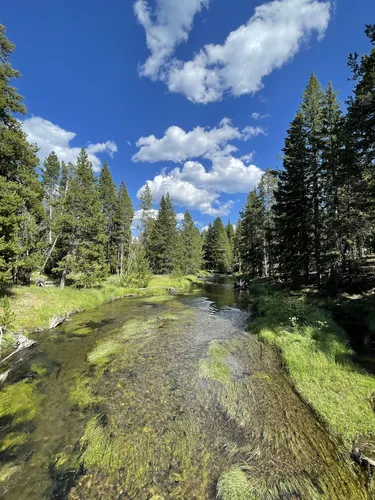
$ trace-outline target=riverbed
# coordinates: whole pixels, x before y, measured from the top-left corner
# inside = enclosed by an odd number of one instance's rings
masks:
[[[230,278],[210,278],[189,295],[118,300],[85,313],[77,314],[61,327],[35,335],[37,346],[27,353],[0,393],[0,430],[1,442],[0,497],[8,500],[71,499],[214,499],[217,495],[225,500],[260,499],[359,499],[371,498],[354,473],[347,455],[340,443],[333,440],[294,391],[284,374],[277,354],[259,342],[251,333],[251,309],[247,296],[235,293]]]

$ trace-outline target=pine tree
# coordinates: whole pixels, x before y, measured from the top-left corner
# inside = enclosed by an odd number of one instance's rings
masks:
[[[52,230],[54,218],[54,210],[58,202],[59,195],[58,186],[60,174],[60,163],[56,154],[53,150],[48,157],[44,161],[43,176],[42,183],[44,188],[46,212],[47,212],[47,239],[48,245],[52,245],[53,241],[53,234]]]
[[[214,268],[213,248],[214,234],[212,223],[210,221],[207,228],[203,233],[203,260],[205,269],[209,270],[213,270]]]
[[[152,276],[148,259],[147,258],[145,250],[141,242],[135,240],[131,243],[129,251],[129,257],[126,272],[123,277],[123,284],[127,287],[145,288],[147,287]]]
[[[226,230],[220,217],[217,217],[214,221],[213,225],[212,234],[212,261],[214,269],[222,273],[226,273],[231,271],[232,257],[231,248]]]
[[[346,230],[343,216],[344,212],[343,197],[347,189],[343,166],[344,135],[343,135],[344,121],[340,103],[330,82],[326,91],[323,111],[324,115],[323,122],[323,138],[324,142],[322,151],[323,203],[322,230],[321,234],[323,254],[322,261],[325,277],[324,281],[330,284],[332,290],[337,290],[340,276],[340,265],[344,251],[344,234]]]
[[[264,264],[264,209],[261,201],[255,189],[249,195],[243,211],[241,213],[241,235],[240,248],[243,270],[251,279],[263,276]]]
[[[104,246],[106,241],[98,187],[92,168],[85,149],[83,147],[78,156],[75,173],[70,182],[70,186],[65,199],[65,208],[60,227],[61,241],[65,250],[64,255],[57,266],[60,273],[60,287],[64,286],[66,276],[70,273],[76,273],[78,286],[88,287],[100,284],[107,274],[107,267],[105,263],[105,257]]]
[[[104,228],[106,239],[105,248],[106,262],[112,274],[116,273],[117,269],[117,261],[115,237],[115,215],[118,208],[118,199],[116,186],[109,170],[107,162],[104,162],[99,179],[99,193],[101,205],[101,209],[104,221]]]
[[[175,213],[169,193],[162,197],[160,203],[158,215],[155,221],[152,225],[147,248],[147,254],[153,271],[158,274],[171,273],[174,267],[176,245],[177,231],[176,227],[177,223]]]
[[[41,260],[41,253],[38,245],[40,226],[43,216],[43,208],[41,202],[43,191],[36,170],[39,163],[37,156],[37,147],[29,144],[18,120],[14,117],[14,113],[26,114],[26,110],[22,98],[11,84],[10,80],[20,77],[20,73],[12,68],[10,61],[10,57],[14,50],[14,45],[5,37],[5,27],[0,24],[0,282],[12,280],[16,282],[29,282],[31,273]]]
[[[375,29],[375,25],[366,25],[365,33],[373,46],[370,53],[361,57],[356,53],[350,55],[348,63],[352,70],[355,83],[353,94],[347,101],[348,110],[346,124],[346,144],[347,152],[345,160],[345,176],[350,179],[351,192],[348,196],[348,222],[350,229],[350,236],[348,243],[352,245],[353,258],[357,259],[361,257],[366,244],[366,240],[373,230],[375,219],[375,176],[374,171],[375,155]]]
[[[242,273],[242,263],[241,250],[242,228],[242,223],[241,219],[239,219],[236,225],[235,232],[233,240],[233,270]]]
[[[200,271],[202,263],[202,239],[199,230],[195,225],[191,215],[187,209],[182,220],[182,228],[179,235],[179,250],[176,264],[184,275],[196,274]]]
[[[283,150],[284,155],[283,162],[284,171],[278,172],[278,188],[275,193],[276,201],[274,208],[276,217],[275,221],[278,244],[279,266],[279,273],[284,279],[289,280],[297,284],[309,282],[310,275],[311,225],[311,213],[309,193],[309,178],[307,141],[304,125],[304,117],[298,111],[290,126]]]
[[[270,169],[266,169],[266,170],[262,177],[258,187],[259,197],[264,209],[264,262],[264,273],[266,277],[272,276],[274,271],[275,251],[276,244],[275,239],[275,218],[273,208],[276,202],[275,193],[277,189],[277,181],[276,176],[272,173]]]
[[[311,187],[310,193],[312,212],[311,225],[312,223],[312,232],[313,252],[315,263],[315,268],[318,284],[320,284],[323,272],[322,245],[322,212],[324,204],[323,195],[323,173],[322,160],[323,138],[324,102],[324,93],[320,84],[315,75],[312,74],[303,95],[303,100],[301,106],[307,149],[308,180]]]
[[[145,246],[146,252],[148,251],[149,239],[152,230],[152,226],[154,221],[153,216],[153,200],[151,190],[148,182],[141,191],[139,196],[140,202],[139,206],[141,211],[141,215],[140,222],[138,226],[138,232],[141,243]]]
[[[134,209],[125,184],[122,180],[117,196],[116,209],[114,216],[114,236],[117,249],[116,253],[117,261],[117,269],[120,276],[124,274],[132,240],[131,230],[131,226],[134,215]]]

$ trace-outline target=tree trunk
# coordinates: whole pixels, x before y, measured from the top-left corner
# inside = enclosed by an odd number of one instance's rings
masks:
[[[120,252],[120,276],[123,276],[123,271],[124,253],[124,245],[125,244],[121,243]]]
[[[65,283],[66,273],[66,269],[64,269],[61,275],[60,282],[60,289],[64,289]]]
[[[59,237],[59,235],[57,235],[47,256],[39,273],[40,275],[43,272],[54,249],[56,244]]]

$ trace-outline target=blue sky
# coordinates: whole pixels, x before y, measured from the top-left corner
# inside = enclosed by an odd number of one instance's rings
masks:
[[[375,21],[375,0],[337,0],[280,0],[269,2],[250,0],[106,0],[52,2],[48,0],[3,0],[1,22],[7,26],[7,36],[18,46],[11,62],[23,74],[17,84],[26,101],[28,113],[23,126],[31,139],[39,144],[41,158],[54,148],[62,159],[73,160],[79,147],[87,146],[96,171],[106,159],[116,182],[125,181],[137,209],[137,192],[148,180],[156,201],[169,190],[179,213],[189,208],[203,228],[216,214],[235,222],[247,194],[267,167],[274,168],[281,163],[277,156],[281,150],[286,130],[298,106],[310,73],[314,71],[324,86],[331,80],[344,101],[352,88],[346,63],[349,52],[366,53],[370,47],[364,35],[364,25]]]

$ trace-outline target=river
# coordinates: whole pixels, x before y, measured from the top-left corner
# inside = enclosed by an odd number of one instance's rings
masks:
[[[23,361],[4,386],[0,398],[1,418],[0,422],[1,442],[0,496],[7,500],[72,499],[214,499],[217,495],[225,500],[270,499],[352,499],[370,498],[352,471],[344,449],[330,437],[292,388],[284,375],[277,355],[251,335],[251,311],[246,296],[236,294],[230,279],[211,279],[189,295],[157,298],[122,299],[74,316],[61,327],[35,335],[38,345],[27,354],[23,353]]]

